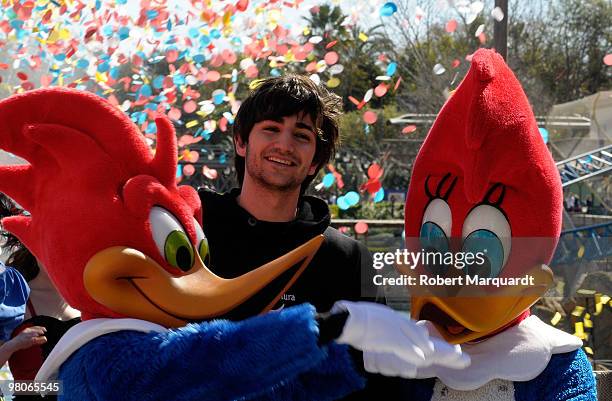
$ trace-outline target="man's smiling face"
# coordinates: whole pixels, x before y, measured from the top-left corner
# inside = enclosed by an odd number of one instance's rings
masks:
[[[302,113],[273,120],[263,120],[254,125],[249,136],[248,143],[236,142],[236,153],[246,159],[245,179],[250,179],[255,184],[270,189],[281,191],[293,191],[300,187],[307,176],[315,173],[317,165],[313,162],[316,149],[316,139],[315,126],[309,115]]]

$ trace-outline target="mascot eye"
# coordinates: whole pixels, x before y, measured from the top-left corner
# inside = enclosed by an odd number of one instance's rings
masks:
[[[427,222],[432,222],[436,224],[443,232],[447,238],[451,236],[452,215],[450,207],[447,202],[440,198],[436,198],[430,202],[425,210],[422,223],[423,225]]]
[[[499,238],[493,232],[486,230],[476,230],[469,235],[464,241],[463,252],[468,252],[478,256],[474,258],[472,263],[466,264],[465,269],[465,274],[468,275],[483,277],[498,277],[504,265],[504,248]]]
[[[202,261],[208,267],[210,263],[210,257],[208,241],[204,234],[204,233],[200,225],[194,217],[193,222],[195,227],[196,235],[196,242],[198,245],[198,252]]]
[[[426,252],[437,252],[443,254],[449,251],[449,243],[448,238],[450,234],[452,219],[450,207],[444,200],[438,198],[431,201],[424,212],[423,221],[420,232],[420,241],[422,249]],[[430,273],[436,275],[444,275],[447,271],[449,267],[442,263],[443,255],[429,259],[434,263],[424,265]]]
[[[426,222],[421,226],[420,237],[421,245],[424,250],[447,252],[449,249],[448,240],[442,228],[435,223],[431,222]]]
[[[511,231],[508,221],[501,211],[495,207],[488,205],[482,205],[474,208],[466,218],[463,227],[463,252],[468,252],[472,253],[476,256],[473,263],[466,265],[465,269],[465,273],[469,275],[477,275],[480,277],[495,277],[499,276],[508,259],[511,247]]]
[[[164,209],[159,207],[153,207],[149,216],[153,238],[161,255],[163,255],[166,261],[171,265],[185,271],[190,270],[193,265],[195,259],[194,250],[187,235],[179,222],[171,213]]]

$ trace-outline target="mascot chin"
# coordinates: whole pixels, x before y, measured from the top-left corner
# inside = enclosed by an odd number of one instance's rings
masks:
[[[555,163],[543,141],[528,101],[518,81],[500,55],[491,50],[479,49],[473,56],[468,74],[443,107],[416,158],[406,201],[405,226],[408,249],[470,253],[481,257],[449,265],[430,263],[419,266],[416,272],[434,277],[457,278],[457,285],[417,289],[411,300],[412,318],[431,322],[429,332],[461,347],[471,358],[471,366],[465,369],[455,369],[434,365],[417,369],[417,380],[412,382],[415,400],[596,400],[595,385],[591,368],[577,338],[547,325],[529,313],[529,308],[541,297],[552,282],[552,272],[546,264],[550,262],[560,233],[562,221],[562,187]]]

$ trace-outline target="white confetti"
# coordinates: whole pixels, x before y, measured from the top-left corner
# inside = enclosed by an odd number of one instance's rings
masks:
[[[390,76],[384,75],[380,75],[382,76],[377,76],[375,79],[379,81],[388,81],[392,78]]]
[[[253,60],[250,58],[246,58],[240,61],[240,67],[242,70],[246,70],[250,66],[255,64]]]
[[[499,22],[503,20],[504,18],[504,14],[501,8],[500,7],[496,7],[492,10],[491,14],[494,19]]]
[[[374,91],[372,88],[366,92],[364,96],[363,101],[367,103],[368,102],[370,101],[373,95]]]
[[[309,78],[317,85],[321,84],[320,83],[320,78],[318,74],[311,74]]]
[[[433,68],[433,70],[434,74],[439,75],[440,75],[446,72],[446,69],[440,64],[436,64]]]
[[[344,66],[340,64],[336,64],[332,66],[331,66],[328,71],[331,75],[334,75],[342,73],[344,70]]]
[[[317,44],[321,42],[324,39],[320,36],[314,36],[309,39],[309,42],[313,44]]]
[[[485,26],[486,25],[483,24],[479,25],[475,33],[475,37],[478,37],[484,32]]]
[[[484,8],[484,3],[480,1],[474,1],[470,6],[470,10],[472,13],[479,14]]]

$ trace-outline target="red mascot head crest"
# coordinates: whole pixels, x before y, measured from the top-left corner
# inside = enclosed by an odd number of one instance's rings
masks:
[[[562,207],[562,192],[560,178],[554,162],[543,141],[528,101],[519,83],[500,55],[491,50],[481,49],[473,55],[471,68],[463,81],[441,110],[415,161],[405,208],[405,227],[408,248],[443,252],[484,253],[483,263],[471,262],[464,266],[419,265],[416,273],[446,277],[513,278],[528,276],[535,278],[532,285],[497,288],[490,285],[453,288],[444,293],[429,294],[420,292],[412,298],[412,314],[414,318],[431,320],[447,340],[457,343],[478,339],[502,329],[520,316],[541,296],[551,280],[551,271],[544,265],[550,262],[561,229]]]

